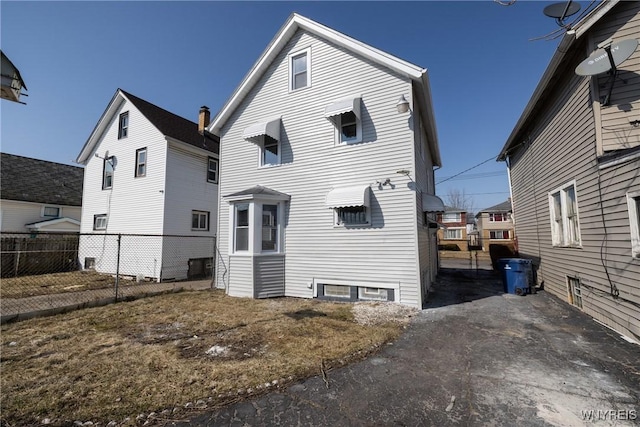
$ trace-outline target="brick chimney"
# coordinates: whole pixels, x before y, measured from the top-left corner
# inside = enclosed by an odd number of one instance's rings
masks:
[[[198,128],[199,133],[203,134],[206,127],[207,126],[209,125],[210,121],[210,112],[208,107],[203,105],[200,109],[199,113],[199,117]]]

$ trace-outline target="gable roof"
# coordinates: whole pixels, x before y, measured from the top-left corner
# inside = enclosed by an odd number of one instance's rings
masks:
[[[476,217],[478,217],[483,213],[488,213],[507,212],[511,212],[512,210],[511,200],[507,198],[507,200],[494,206],[484,209],[480,210]]]
[[[417,98],[430,145],[433,162],[436,166],[441,166],[441,159],[439,149],[430,87],[427,70],[389,54],[298,14],[292,13],[262,54],[217,114],[207,129],[212,133],[219,134],[221,129],[244,98],[259,80],[270,65],[287,43],[298,30],[303,30],[316,35],[335,44],[370,60],[412,80],[419,94]]]
[[[508,155],[509,151],[519,144],[519,137],[521,132],[532,117],[536,107],[555,80],[555,76],[560,70],[565,58],[573,53],[573,49],[577,44],[576,42],[582,37],[602,18],[615,7],[619,0],[603,0],[588,14],[565,33],[558,46],[555,53],[524,110],[502,149],[497,158],[498,161],[504,161]]]
[[[0,171],[0,195],[1,199],[49,204],[53,205],[82,206],[82,193],[84,168],[5,153],[0,153],[1,158]]]
[[[121,89],[118,89],[78,156],[77,163],[84,163],[88,160],[95,147],[120,105],[126,100],[132,103],[149,122],[164,136],[195,147],[217,154],[219,153],[219,138],[215,135],[205,131],[204,135],[198,132],[198,124],[179,116],[131,94]]]

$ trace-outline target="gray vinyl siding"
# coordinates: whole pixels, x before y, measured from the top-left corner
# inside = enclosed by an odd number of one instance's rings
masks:
[[[419,280],[416,270],[416,239],[415,196],[408,178],[395,173],[400,169],[413,169],[413,135],[405,115],[398,114],[394,106],[400,94],[411,95],[411,81],[304,31],[295,34],[233,114],[221,130],[221,167],[220,194],[224,196],[259,184],[291,196],[285,225],[285,296],[313,297],[313,290],[308,286],[315,278],[392,283],[400,283],[400,302],[419,305]],[[333,186],[371,184],[372,227],[348,229],[333,226],[333,211],[325,207],[325,197]],[[324,116],[324,107],[349,95],[362,95],[363,143],[347,146],[334,146],[334,127]],[[282,148],[282,166],[258,169],[258,147],[242,138],[242,131],[253,123],[282,114],[281,144]],[[289,93],[287,54],[311,47],[311,87]],[[220,203],[219,226],[219,249],[226,260],[229,253],[229,203],[222,198]],[[375,183],[390,177],[393,186],[378,187]],[[232,262],[230,268],[232,282],[239,273]]]
[[[640,107],[640,49],[636,49],[629,59],[620,64],[618,68],[620,73],[612,92],[610,106],[601,108],[602,126],[602,138],[604,151],[614,150],[634,147],[640,145],[640,126],[629,125],[631,121],[639,120],[638,111]],[[640,2],[635,1],[622,1],[615,9],[615,16],[605,18],[594,27],[591,34],[591,49],[587,54],[596,49],[598,44],[611,37],[614,42],[627,39],[637,39],[640,35]],[[594,86],[597,95],[596,99],[601,99],[608,93],[610,76],[605,73],[594,79],[598,84]],[[621,79],[627,82],[623,83]]]
[[[272,255],[268,256],[262,256],[254,257],[254,296],[257,298],[263,298],[284,296],[285,292],[285,257],[282,255]]]
[[[640,335],[640,260],[632,258],[630,235],[630,223],[625,193],[640,190],[640,160],[599,170],[596,143],[596,122],[590,96],[590,78],[577,76],[572,72],[582,56],[578,56],[568,58],[567,71],[554,87],[553,96],[549,96],[539,110],[528,134],[522,136],[522,141],[527,141],[510,155],[514,213],[520,255],[533,259],[538,268],[538,282],[544,282],[544,289],[568,301],[567,276],[581,278],[583,311],[622,333]],[[548,194],[559,187],[575,179],[581,240],[582,248],[552,247],[551,226]],[[612,286],[618,289],[619,297],[615,298],[610,293]],[[613,97],[611,109],[618,110],[618,101]],[[623,2],[621,7],[627,9],[632,6]],[[602,25],[606,27],[609,21],[606,16]]]

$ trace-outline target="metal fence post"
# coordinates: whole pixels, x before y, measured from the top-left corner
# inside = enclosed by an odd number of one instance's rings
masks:
[[[117,261],[116,268],[115,289],[115,302],[119,301],[118,300],[118,296],[119,276],[120,259],[121,243],[121,239],[122,235],[118,233],[117,244]]]

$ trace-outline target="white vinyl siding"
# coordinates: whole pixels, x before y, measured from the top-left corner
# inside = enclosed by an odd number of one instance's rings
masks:
[[[379,66],[302,31],[295,34],[264,74],[269,77],[258,82],[221,130],[221,195],[231,194],[258,184],[292,196],[286,207],[284,229],[286,296],[313,297],[313,292],[308,286],[316,277],[327,276],[347,280],[382,281],[400,283],[396,301],[418,306],[420,300],[419,277],[417,270],[415,192],[408,187],[410,178],[395,173],[401,169],[414,169],[413,132],[407,122],[407,117],[398,114],[394,105],[400,93],[411,93],[411,81],[384,71]],[[371,189],[371,226],[362,228],[334,227],[334,211],[324,205],[326,194],[333,188],[359,182],[372,182],[388,176],[394,185]],[[256,158],[259,148],[254,144],[240,143],[244,129],[263,119],[265,110],[282,116],[281,167],[250,170],[246,158]],[[323,116],[324,107],[353,93],[362,94],[362,103],[367,106],[362,112],[362,144],[336,146],[334,140],[335,126]],[[291,52],[297,52],[312,47],[313,85],[307,89],[288,93],[282,89],[289,79],[288,57]],[[233,205],[221,200],[218,233],[220,253],[229,254],[230,239],[229,210]],[[219,268],[218,286],[239,276],[231,263],[231,274],[223,277]]]
[[[109,212],[109,230],[118,233],[147,234],[163,234],[166,147],[167,143],[164,137],[133,105],[125,101],[116,112],[112,121],[99,140],[96,151],[102,158],[106,151],[117,160],[113,173],[113,187],[108,191],[101,191],[103,178],[104,162],[101,158],[90,156],[84,169],[83,200],[81,230],[89,233],[93,231],[93,215]],[[136,150],[142,147],[146,147],[148,159],[152,159],[153,163],[147,169],[145,179],[136,179],[133,172],[136,168]],[[118,139],[118,121],[121,111],[128,111],[129,123],[137,129],[134,133],[129,132],[126,143]],[[190,226],[190,218],[187,213],[182,219]]]

